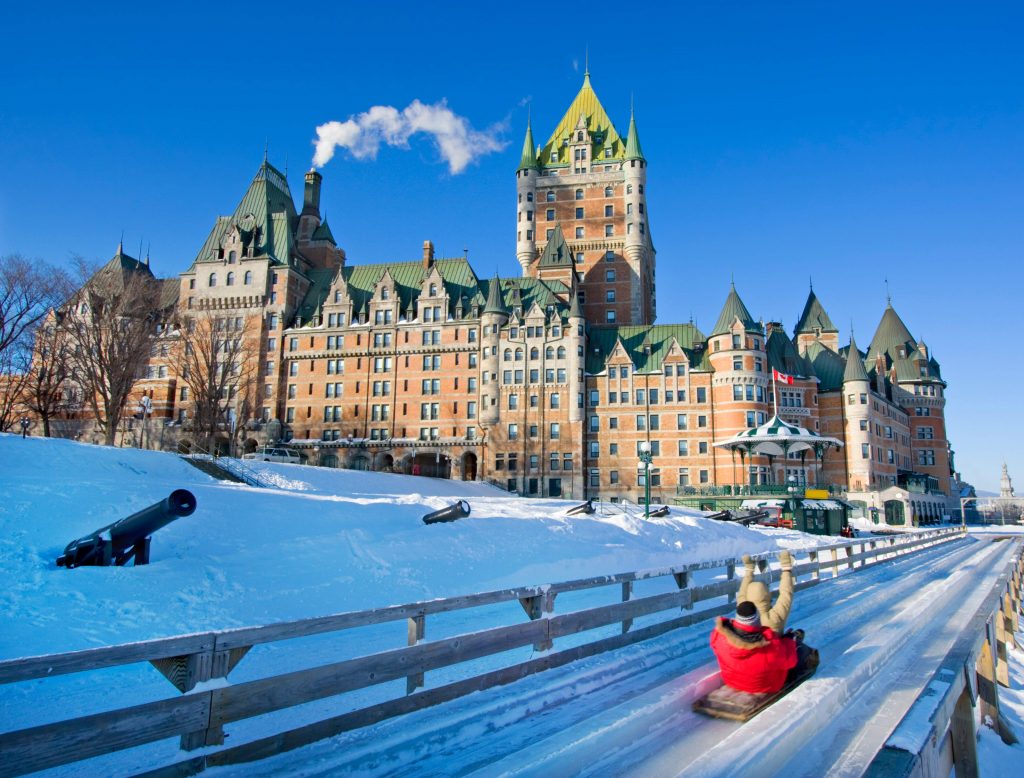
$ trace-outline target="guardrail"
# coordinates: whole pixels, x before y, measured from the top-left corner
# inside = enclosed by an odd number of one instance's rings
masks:
[[[243,464],[243,460],[237,458],[217,456],[194,444],[190,453],[180,455],[186,458],[210,462],[238,478],[248,485],[260,488],[271,488],[272,484],[261,479],[255,471]]]
[[[729,559],[467,595],[260,626],[202,633],[66,653],[0,661],[0,685],[144,662],[152,663],[184,695],[0,734],[0,775],[15,775],[65,764],[179,735],[184,750],[223,745],[225,725],[313,701],[406,679],[406,695],[241,744],[213,751],[161,768],[165,775],[195,774],[209,767],[254,761],[347,731],[512,681],[592,655],[630,645],[729,611],[735,606],[737,560]],[[407,645],[362,656],[231,685],[222,681],[254,645],[358,628],[403,620],[407,622]],[[964,536],[957,527],[892,537],[841,541],[797,554],[793,571],[796,590],[885,560]],[[427,616],[499,604],[518,603],[529,619],[431,641],[426,640]],[[528,658],[426,689],[426,673],[520,648]],[[613,586],[619,602],[556,614],[555,601],[560,594]],[[636,597],[636,582],[665,578],[671,591]],[[756,578],[770,584],[779,574],[768,565],[777,553],[755,556],[762,568]],[[555,649],[555,640],[618,625],[583,642]],[[666,618],[635,628],[634,620],[658,614]],[[697,575],[712,582],[695,585]],[[213,680],[210,688],[195,686]]]
[[[1021,612],[1021,589],[1024,582],[1024,559],[1018,546],[1016,558],[1010,561],[965,629],[954,643],[924,689],[874,759],[865,775],[875,778],[946,776],[953,770],[958,778],[979,776],[977,749],[977,722],[988,720],[1006,744],[1018,742],[1001,714],[997,686],[1009,687],[1008,647],[1014,645]]]

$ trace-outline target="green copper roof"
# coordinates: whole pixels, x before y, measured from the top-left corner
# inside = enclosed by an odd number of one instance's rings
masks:
[[[766,342],[766,351],[769,366],[789,375],[804,377],[813,377],[813,369],[809,362],[799,355],[791,339],[784,333],[777,329],[771,332]]]
[[[816,329],[825,332],[839,332],[832,322],[812,289],[809,294],[802,313],[795,328],[795,333],[814,333]]]
[[[576,127],[581,115],[585,117],[586,125],[592,141],[592,149],[611,148],[611,156],[607,157],[592,150],[591,159],[597,161],[608,159],[622,160],[624,156],[624,145],[613,124],[605,111],[591,85],[589,75],[586,74],[581,88],[543,148],[539,162],[542,167],[556,167],[569,164],[562,149],[564,141],[568,140]],[[551,152],[554,147],[560,154],[556,162],[551,161]]]
[[[314,231],[311,236],[311,241],[325,240],[336,246],[336,242],[325,217],[325,219]]]
[[[574,318],[583,319],[584,317],[580,304],[578,290],[574,289],[570,289],[571,298],[570,305],[568,314],[570,318]]]
[[[640,145],[634,115],[631,113],[625,149],[625,160],[645,160]]]
[[[501,293],[501,284],[497,273],[490,285],[488,292],[486,305],[482,312],[498,314],[508,316],[508,311],[504,305]]]
[[[869,381],[869,377],[861,353],[857,347],[852,333],[851,338],[847,353],[846,364],[843,377],[843,382],[858,381]]]
[[[734,285],[732,285],[729,293],[716,324],[711,333],[712,336],[729,332],[734,322],[738,318],[744,326],[744,330],[748,332],[761,333],[763,328],[754,320],[737,293]]]
[[[528,122],[521,158],[518,170],[531,169],[536,169],[538,166],[535,143],[530,122]]]
[[[868,361],[873,362],[876,356],[880,354],[886,355],[893,361],[909,356],[916,347],[916,343],[906,326],[890,304],[888,304],[868,350]],[[903,357],[899,354],[901,348],[903,352]]]
[[[588,342],[586,360],[586,373],[597,374],[604,371],[608,358],[615,348],[620,340],[637,372],[659,372],[674,340],[679,344],[687,358],[690,368],[696,369],[701,365],[706,337],[692,324],[672,325],[622,326],[591,326],[588,331]],[[650,350],[645,349],[644,345],[650,345]]]
[[[840,390],[842,386],[846,364],[844,359],[840,355],[823,345],[818,340],[808,346],[804,353],[804,357],[812,366],[815,375],[819,380],[818,392],[826,392]]]
[[[565,240],[560,224],[556,224],[552,236],[548,241],[541,255],[538,266],[542,268],[572,266],[574,262],[573,254]]]
[[[254,254],[261,257],[265,256],[280,264],[287,264],[294,250],[297,216],[288,184],[284,175],[264,160],[238,206],[230,217],[218,217],[215,225],[196,257],[196,262],[209,259],[220,248],[222,239],[231,228],[237,226],[241,235],[243,247],[248,248],[255,240]]]

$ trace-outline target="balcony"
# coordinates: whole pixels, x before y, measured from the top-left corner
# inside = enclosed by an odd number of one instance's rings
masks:
[[[763,485],[683,486],[676,486],[676,496],[750,496],[789,495],[788,486],[779,484],[767,484]],[[842,496],[847,490],[845,486],[836,484],[820,485],[805,485],[801,484],[796,487],[801,492],[806,489],[818,489],[827,490],[831,496]]]

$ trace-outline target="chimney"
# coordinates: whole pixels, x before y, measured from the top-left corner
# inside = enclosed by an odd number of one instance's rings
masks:
[[[303,211],[303,215],[310,213],[315,214],[319,219],[320,195],[322,176],[314,169],[311,170],[305,174],[305,181]]]
[[[780,322],[770,321],[765,325],[765,331],[767,336],[770,336],[773,332],[777,331],[784,335],[785,331],[783,326]]]
[[[431,240],[426,240],[423,244],[423,266],[424,270],[428,270],[433,266],[434,256],[434,246]]]

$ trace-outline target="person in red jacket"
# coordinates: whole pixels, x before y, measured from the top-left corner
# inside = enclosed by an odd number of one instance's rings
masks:
[[[757,608],[752,602],[744,601],[737,606],[735,619],[719,617],[710,637],[710,644],[718,660],[724,684],[739,691],[754,693],[774,693],[780,691],[787,682],[787,676],[792,668],[796,667],[798,659],[797,640],[789,634],[779,635],[769,628],[761,625]]]

